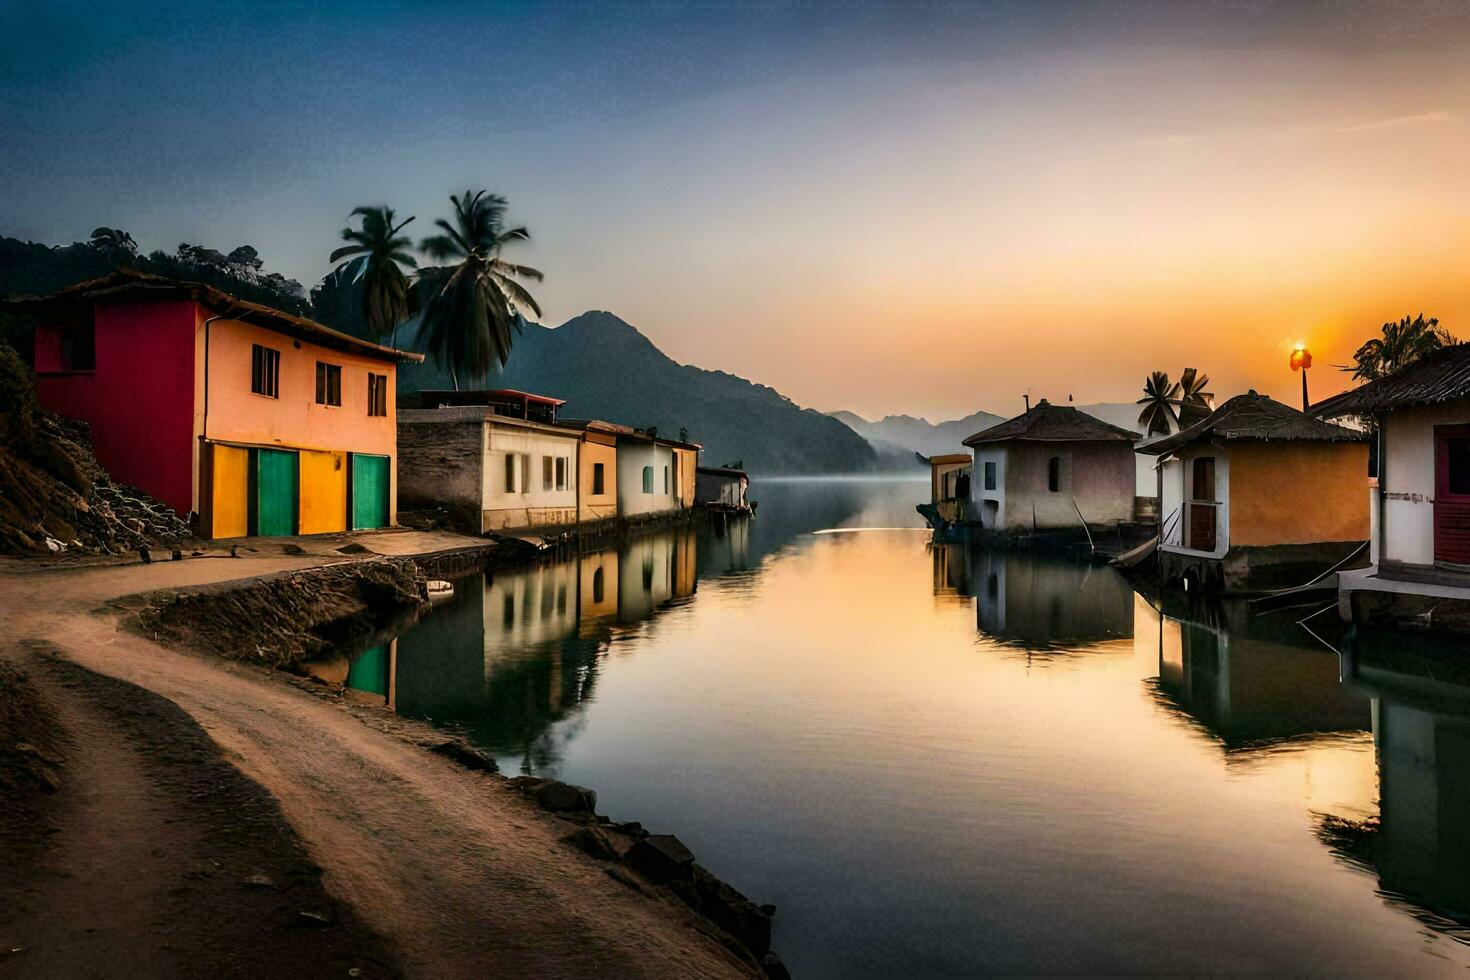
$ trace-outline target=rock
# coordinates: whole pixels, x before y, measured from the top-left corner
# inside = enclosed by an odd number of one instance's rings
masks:
[[[604,833],[594,828],[582,827],[562,838],[563,841],[595,859],[603,861],[620,861],[621,857]]]
[[[702,867],[695,865],[693,869],[693,884],[698,897],[697,907],[706,917],[736,938],[743,945],[758,955],[769,951],[774,906],[768,914],[765,907],[758,907],[740,892],[719,879]]]
[[[450,740],[433,745],[430,750],[444,756],[469,769],[490,772],[498,772],[498,766],[493,757],[465,743],[455,740]]]
[[[368,548],[357,542],[352,542],[336,549],[337,552],[343,554],[364,554],[371,553]]]
[[[531,790],[531,795],[542,808],[555,813],[591,813],[595,811],[596,801],[596,793],[590,789],[554,780],[549,780]]]
[[[626,855],[627,862],[642,875],[657,884],[664,884],[671,881],[691,878],[694,864],[694,854],[673,835],[650,835],[635,842]]]
[[[182,560],[182,553],[180,549],[174,548],[171,552],[171,560],[176,561]]]
[[[528,792],[550,781],[545,778],[527,775],[521,775],[509,779],[508,783],[513,787],[524,792]]]
[[[262,873],[257,872],[246,877],[242,882],[246,887],[255,888],[270,888],[274,887],[274,882],[270,877]]]
[[[282,546],[282,550],[285,554],[292,555],[305,555],[306,553],[302,547],[293,543],[287,543]]]
[[[638,838],[643,838],[649,836],[649,832],[637,821],[630,821],[613,825],[615,829],[624,834]]]
[[[791,975],[788,969],[778,955],[773,951],[768,951],[761,957],[760,966],[770,980],[791,980]]]
[[[46,547],[53,553],[58,553],[65,550],[66,545],[54,538],[47,536],[45,540]]]

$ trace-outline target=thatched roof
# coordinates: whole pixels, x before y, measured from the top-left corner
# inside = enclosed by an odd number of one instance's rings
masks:
[[[158,299],[187,298],[199,303],[218,315],[264,327],[298,339],[385,360],[424,361],[424,355],[373,343],[336,330],[323,324],[260,304],[240,299],[208,284],[170,279],[125,267],[102,277],[78,283],[46,296],[22,295],[0,299],[0,306],[14,311],[41,315],[101,299]]]
[[[1136,433],[1110,424],[1071,407],[1052,405],[1044,399],[1027,412],[976,433],[963,441],[963,445],[972,446],[1010,441],[1064,442],[1105,441],[1135,442],[1138,437]]]
[[[1206,418],[1176,433],[1144,442],[1137,447],[1138,452],[1153,455],[1161,455],[1201,441],[1213,442],[1250,440],[1259,441],[1300,441],[1357,442],[1366,440],[1366,434],[1314,418],[1298,410],[1251,390],[1228,400]]]
[[[1398,408],[1432,405],[1470,397],[1470,344],[1456,344],[1433,352],[1400,370],[1312,406],[1311,414],[1322,417],[1338,417],[1346,415],[1371,415]]]

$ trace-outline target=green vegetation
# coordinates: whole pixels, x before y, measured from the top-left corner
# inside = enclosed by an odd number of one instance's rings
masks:
[[[406,250],[411,244],[410,238],[399,235],[403,228],[414,220],[413,216],[395,225],[395,212],[386,206],[357,207],[351,214],[362,218],[361,229],[343,228],[341,238],[350,243],[331,252],[330,261],[334,263],[350,257],[351,261],[343,268],[360,287],[362,311],[367,329],[378,339],[387,339],[390,346],[396,346],[397,329],[410,315],[410,286],[401,266],[416,268],[417,262]]]
[[[488,375],[492,367],[507,364],[513,340],[512,330],[522,331],[525,311],[541,316],[539,305],[516,279],[543,280],[541,271],[505,261],[500,255],[505,245],[530,239],[525,227],[505,228],[506,198],[484,191],[468,192],[450,197],[454,208],[454,222],[439,219],[435,223],[443,233],[422,240],[420,248],[436,260],[455,264],[422,269],[418,281],[425,298],[419,339],[449,373],[456,389],[460,372],[479,379]]]
[[[1340,370],[1351,371],[1354,380],[1370,381],[1394,372],[1443,347],[1455,344],[1457,339],[1446,329],[1441,327],[1437,318],[1425,318],[1422,313],[1413,319],[1407,316],[1396,322],[1382,324],[1380,336],[1369,339],[1354,353],[1353,364],[1339,366]]]
[[[1172,382],[1165,371],[1153,371],[1143,385],[1144,397],[1137,400],[1136,404],[1144,406],[1138,417],[1138,423],[1143,426],[1147,435],[1166,435],[1175,430],[1189,426],[1207,417],[1212,411],[1213,393],[1207,390],[1209,378],[1192,367],[1184,369],[1178,382]]]

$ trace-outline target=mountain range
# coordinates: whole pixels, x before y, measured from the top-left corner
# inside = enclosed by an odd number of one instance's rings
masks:
[[[960,419],[937,423],[907,415],[889,415],[878,421],[870,421],[850,411],[837,411],[829,413],[868,441],[879,454],[880,465],[906,458],[911,460],[913,452],[928,456],[964,452],[963,439],[1009,418],[981,410]],[[1142,432],[1137,420],[1139,409],[1134,403],[1096,403],[1074,406],[1079,410],[1112,424]]]
[[[684,429],[689,440],[703,444],[705,463],[717,465],[738,461],[756,474],[866,473],[879,468],[879,454],[860,435],[830,416],[798,405],[774,389],[730,374],[677,363],[629,324],[607,311],[588,311],[555,328],[529,323],[515,341],[508,365],[480,383],[541,393],[567,399],[560,413],[567,418],[597,418],[641,428],[656,428],[659,435],[677,439]],[[403,365],[398,376],[400,393],[453,387],[449,375],[429,359],[422,365]],[[402,328],[412,337],[414,324]]]

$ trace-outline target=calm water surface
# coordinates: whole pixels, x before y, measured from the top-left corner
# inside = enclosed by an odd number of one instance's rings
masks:
[[[1005,972],[1246,972],[1401,975],[1465,969],[1470,950],[1456,921],[1470,906],[1470,678],[1454,680],[1455,651],[1406,654],[1402,640],[1330,636],[1331,613],[1315,620],[1327,643],[1295,624],[1307,611],[1253,618],[1245,608],[1158,612],[1108,568],[933,546],[913,510],[926,482],[757,482],[760,518],[727,529],[660,533],[578,560],[458,581],[456,596],[398,639],[353,661],[350,684],[385,696],[396,710],[464,731],[509,771],[545,774],[596,788],[603,812],[681,836],[710,868],[757,901],[777,904],[775,945],[799,976]]]

